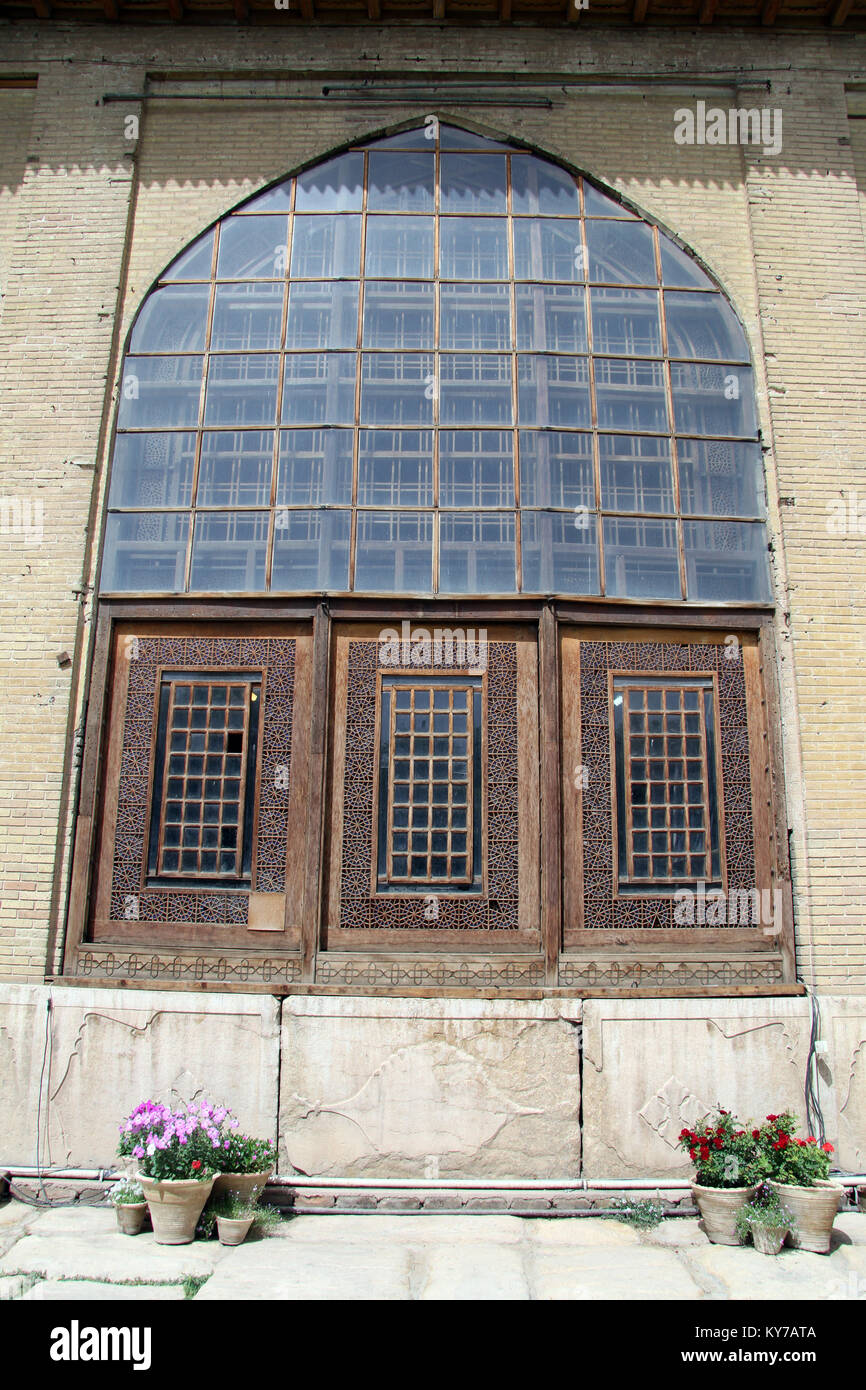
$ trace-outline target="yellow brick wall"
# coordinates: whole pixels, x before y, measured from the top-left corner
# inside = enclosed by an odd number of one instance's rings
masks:
[[[38,52],[40,77],[27,153],[40,155],[19,174],[12,218],[0,200],[0,267],[8,267],[0,355],[16,364],[0,444],[1,491],[22,479],[45,495],[45,543],[31,556],[0,535],[6,609],[0,653],[4,757],[0,790],[4,891],[0,891],[0,978],[39,978],[45,965],[52,889],[62,901],[68,862],[68,809],[60,798],[65,739],[79,721],[85,669],[59,670],[56,652],[87,653],[91,602],[78,596],[95,574],[84,544],[100,527],[106,438],[105,387],[115,387],[116,349],[155,276],[195,234],[256,188],[348,140],[431,110],[536,146],[615,186],[697,252],[729,293],[752,342],[764,439],[778,614],[778,646],[800,964],[804,979],[836,994],[866,992],[864,761],[864,536],[828,532],[828,502],[859,486],[866,510],[863,450],[866,420],[866,251],[855,160],[863,189],[864,143],[848,120],[844,85],[861,77],[851,36],[689,34],[414,29],[375,30],[69,29],[11,30],[8,70]],[[620,74],[597,91],[550,90],[553,108],[460,106],[441,99],[371,105],[149,100],[101,103],[105,92],[141,93],[149,72],[375,73],[379,68],[422,78],[436,72]],[[779,157],[730,146],[679,146],[673,141],[674,110],[699,98],[723,107],[765,104],[783,109],[784,143]],[[125,117],[142,114],[139,143],[124,139]],[[770,92],[736,84],[770,74]],[[63,848],[59,878],[53,880],[58,825]],[[731,82],[724,90],[700,75],[712,71]],[[660,90],[651,79],[675,79],[681,88]],[[74,43],[76,64],[57,63]]]

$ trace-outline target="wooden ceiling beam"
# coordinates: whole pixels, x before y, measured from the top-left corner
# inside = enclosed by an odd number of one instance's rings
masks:
[[[249,17],[249,9],[246,0],[233,0],[233,8],[235,17],[238,22],[245,22]]]
[[[762,10],[761,19],[762,26],[769,27],[774,24],[781,7],[781,0],[765,0]]]
[[[649,0],[635,0],[632,12],[632,23],[639,24],[645,22],[646,17],[649,5]]]
[[[119,12],[116,0],[104,0],[103,7],[103,11],[106,19],[113,22],[119,20]]]
[[[849,15],[853,5],[853,0],[839,0],[832,14],[831,21],[832,26],[837,27],[844,24]]]
[[[381,18],[381,7],[380,0],[368,0],[367,6],[368,18],[372,21],[379,21]]]
[[[446,19],[446,0],[434,0],[433,9],[433,18],[440,21]]]
[[[566,15],[568,23],[575,23],[579,21],[583,13],[588,7],[588,3],[584,0],[584,3],[580,3],[580,0],[567,0]]]
[[[499,18],[500,22],[509,22],[512,17],[512,5],[511,0],[500,0],[499,7]]]
[[[34,0],[34,9],[38,18],[43,19],[50,19],[52,12],[47,0]]]
[[[717,0],[702,0],[699,16],[699,23],[702,25],[709,25],[713,23],[717,7]]]
[[[172,20],[179,23],[183,17],[183,8],[181,0],[168,0],[168,5],[169,15]]]
[[[313,0],[300,0],[300,10],[302,18],[306,20],[311,20],[315,18]]]

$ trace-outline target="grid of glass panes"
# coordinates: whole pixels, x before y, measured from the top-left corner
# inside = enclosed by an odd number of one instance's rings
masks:
[[[665,599],[769,601],[762,468],[748,346],[736,316],[708,276],[673,241],[584,180],[532,154],[446,126],[425,125],[346,152],[247,201],[171,264],[137,317],[124,363],[102,580],[103,591],[283,592],[562,593]]]
[[[395,883],[467,883],[473,878],[472,849],[472,776],[473,754],[472,687],[460,686],[400,686],[393,688],[390,706],[388,801],[388,879]]]
[[[626,842],[628,879],[657,881],[710,880],[712,876],[711,829],[709,822],[708,753],[706,739],[705,689],[698,686],[616,685],[623,702],[623,724],[626,736],[625,777]]]
[[[249,719],[250,684],[171,682],[168,714],[167,745],[163,782],[158,865],[159,876],[209,876],[242,877],[244,795]]]

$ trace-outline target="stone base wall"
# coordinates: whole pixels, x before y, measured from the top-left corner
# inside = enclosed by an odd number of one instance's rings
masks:
[[[0,985],[0,1167],[34,1167],[38,1161],[54,1168],[111,1167],[120,1118],[145,1097],[179,1101],[208,1096],[228,1103],[249,1131],[279,1139],[279,1172],[312,1176],[525,1179],[685,1177],[690,1169],[675,1145],[682,1125],[696,1123],[717,1101],[748,1119],[787,1108],[804,1117],[803,1094],[811,1024],[809,999],[496,1000],[247,995]],[[822,998],[817,1085],[826,1128],[841,1170],[866,1172],[866,997]]]

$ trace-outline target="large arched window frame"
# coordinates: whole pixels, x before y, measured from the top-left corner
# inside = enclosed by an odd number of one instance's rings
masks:
[[[769,603],[761,447],[748,342],[723,292],[672,239],[588,181],[535,154],[448,126],[429,124],[354,147],[253,197],[220,221],[168,267],[146,299],[133,326],[123,367],[101,583],[102,593],[399,593],[429,595],[561,595],[661,601]]]

